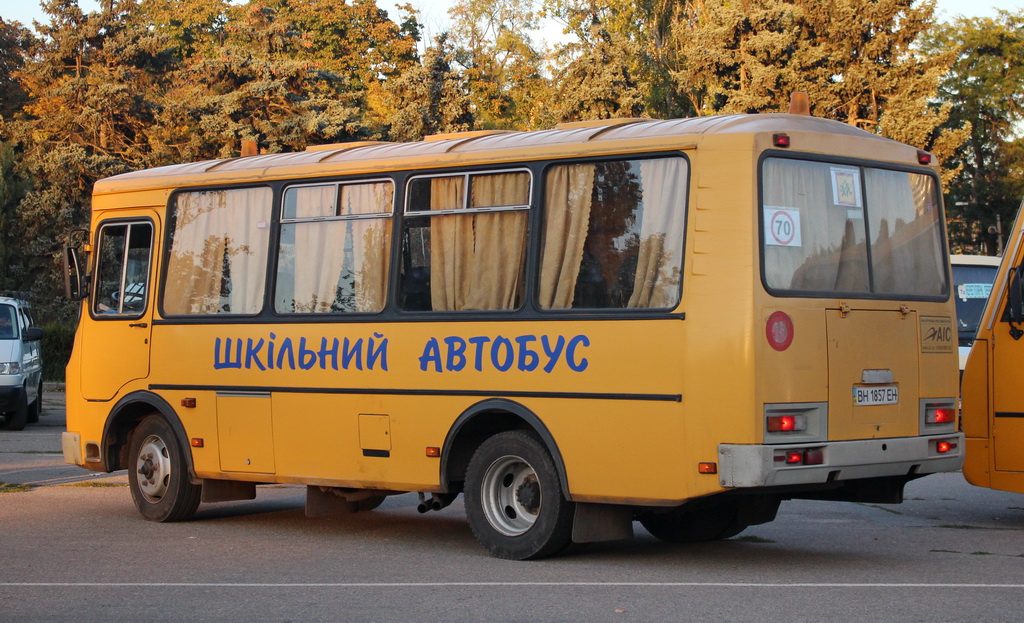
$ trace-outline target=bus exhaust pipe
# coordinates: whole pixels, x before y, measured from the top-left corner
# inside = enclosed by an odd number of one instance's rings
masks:
[[[450,505],[454,500],[455,496],[450,494],[432,494],[430,500],[426,499],[425,494],[421,492],[419,495],[420,501],[417,507],[417,511],[422,514],[431,511],[438,511]]]

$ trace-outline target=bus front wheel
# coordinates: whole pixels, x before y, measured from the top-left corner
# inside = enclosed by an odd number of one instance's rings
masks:
[[[517,560],[535,559],[556,554],[570,544],[575,504],[565,500],[553,460],[544,446],[534,435],[521,431],[508,431],[489,438],[477,450],[468,464],[464,491],[467,517],[475,537],[496,557]]]
[[[692,543],[726,539],[738,534],[749,526],[742,520],[740,505],[733,500],[686,510],[678,510],[665,513],[651,513],[640,516],[639,520],[645,529],[658,539],[673,543]]]
[[[129,482],[133,500],[141,515],[148,520],[162,522],[171,522],[187,520],[194,513],[200,501],[201,486],[190,483],[182,446],[172,428],[162,416],[153,414],[144,418],[135,431],[130,446]]]

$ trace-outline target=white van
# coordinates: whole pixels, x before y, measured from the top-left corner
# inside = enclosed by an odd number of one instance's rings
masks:
[[[9,430],[22,430],[26,424],[38,421],[42,404],[42,363],[40,343],[42,330],[33,326],[30,307],[24,300],[0,292],[0,415],[4,418],[3,427]]]

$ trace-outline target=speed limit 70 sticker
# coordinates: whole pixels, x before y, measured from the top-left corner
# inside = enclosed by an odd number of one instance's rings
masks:
[[[800,212],[797,210],[765,206],[763,210],[765,230],[764,234],[765,244],[773,246],[801,247]]]

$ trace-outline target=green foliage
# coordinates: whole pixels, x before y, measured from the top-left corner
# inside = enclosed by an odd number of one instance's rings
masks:
[[[1024,67],[1019,60],[1024,57],[1024,9],[1016,12],[1001,12],[997,18],[958,19],[950,24],[942,24],[934,29],[926,45],[927,50],[955,50],[957,58],[941,84],[938,97],[951,105],[950,126],[962,125],[970,128],[970,139],[957,145],[949,163],[955,167],[955,175],[946,189],[952,247],[970,252],[996,253],[999,246],[994,234],[998,221],[1006,233],[1024,194],[1024,140],[1020,124],[1024,122]]]
[[[65,322],[53,321],[42,326],[44,332],[41,347],[43,359],[43,380],[49,382],[65,382],[65,368],[70,358],[74,341],[75,325]]]
[[[784,111],[792,91],[808,91],[815,115],[836,119],[935,152],[944,163],[955,244],[977,247],[998,214],[1006,227],[1024,189],[1024,143],[1021,139],[1024,17],[1020,10],[992,20],[965,20],[935,26],[932,0],[459,0],[451,11],[452,27],[419,53],[421,26],[416,12],[407,4],[393,17],[371,0],[104,0],[99,11],[84,13],[76,0],[45,0],[47,19],[34,35],[17,23],[0,22],[0,287],[31,290],[38,316],[71,323],[75,306],[60,302],[59,256],[73,229],[89,226],[91,185],[100,177],[163,164],[236,156],[241,139],[255,140],[263,152],[300,150],[312,144],[366,139],[419,140],[425,135],[476,129],[535,129],[570,120],[648,116],[662,118],[719,113]],[[536,44],[530,30],[542,15],[560,20],[575,39],[550,51]]]

